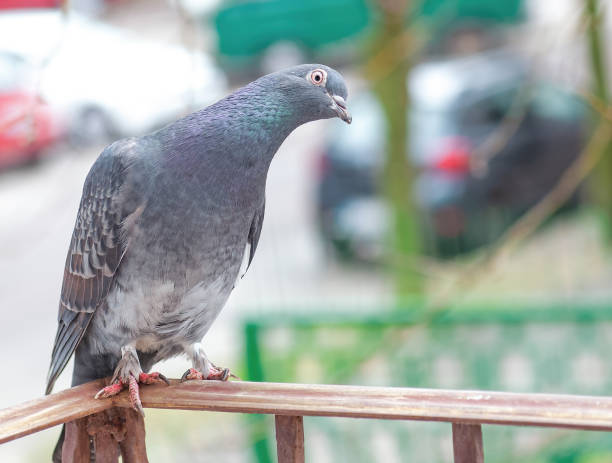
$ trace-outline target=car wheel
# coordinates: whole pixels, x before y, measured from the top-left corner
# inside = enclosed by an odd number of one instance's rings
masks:
[[[71,142],[76,145],[81,146],[86,146],[98,143],[105,143],[110,141],[115,136],[115,131],[109,117],[101,108],[94,107],[90,107],[80,111],[75,119],[71,132]]]
[[[42,154],[39,150],[35,150],[29,155],[25,163],[26,166],[34,166],[40,163],[41,161]]]

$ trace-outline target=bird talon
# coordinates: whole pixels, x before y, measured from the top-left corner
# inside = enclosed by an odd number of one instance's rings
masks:
[[[170,384],[167,378],[162,374],[157,372],[147,373],[142,372],[139,376],[138,381],[143,384],[149,384],[164,383],[169,386]]]
[[[233,373],[227,368],[223,369],[211,363],[213,373],[209,374],[208,379],[219,379],[223,381],[227,381],[230,378],[238,380],[242,380],[238,376]],[[220,378],[216,376],[220,374]],[[226,373],[227,370],[227,375]]]
[[[170,383],[166,376],[158,372],[158,378],[168,386],[170,386]]]
[[[229,369],[227,368],[221,369],[217,367],[213,367],[210,372],[206,379],[208,380],[212,380],[227,381],[229,378],[231,374]]]
[[[228,368],[222,369],[213,365],[211,368],[209,373],[206,377],[200,372],[194,368],[190,368],[183,374],[181,378],[181,382],[184,382],[188,380],[214,380],[227,381],[230,377],[234,378],[239,379],[236,375],[232,374]]]
[[[127,386],[129,393],[129,399],[132,406],[136,411],[144,417],[144,412],[139,392],[139,382],[143,384],[148,384],[165,383],[166,385],[170,385],[168,379],[162,374],[157,372],[147,373],[141,372],[137,378],[131,375],[129,376],[127,381],[117,379],[109,385],[98,391],[94,397],[96,399],[105,399],[117,395]]]
[[[182,376],[181,378],[181,382],[184,382],[188,380],[200,380],[204,379],[203,374],[201,373],[197,370],[193,368],[189,368]]]
[[[96,399],[102,399],[109,398],[118,394],[123,390],[124,386],[121,380],[117,380],[117,381],[105,387],[98,391],[94,397]]]
[[[139,394],[139,387],[138,382],[134,376],[130,375],[128,381],[129,396],[130,402],[133,408],[140,414],[144,417],[144,412]]]

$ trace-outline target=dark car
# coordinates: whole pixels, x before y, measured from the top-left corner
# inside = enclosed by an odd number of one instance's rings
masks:
[[[409,159],[418,171],[413,194],[421,214],[427,253],[438,256],[452,256],[492,242],[515,220],[549,191],[583,146],[585,110],[576,98],[542,82],[532,82],[523,61],[508,52],[489,52],[482,54],[421,64],[414,68],[408,85],[411,97],[409,140]],[[362,94],[351,102],[354,123],[351,130],[337,132],[327,145],[321,159],[318,195],[318,208],[322,234],[340,256],[374,261],[381,256],[388,221],[386,209],[379,196],[379,183],[383,160],[385,124],[380,107],[372,94]]]

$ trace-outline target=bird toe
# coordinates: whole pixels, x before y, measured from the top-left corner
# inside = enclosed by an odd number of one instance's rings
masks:
[[[227,368],[222,369],[217,367],[213,367],[210,372],[206,379],[208,380],[212,380],[227,381],[229,378],[231,374],[230,370]]]
[[[194,368],[190,368],[183,374],[181,378],[181,382],[183,382],[189,380],[200,380],[204,379],[204,378],[203,374]]]
[[[144,412],[141,401],[139,393],[139,387],[138,382],[134,376],[130,376],[128,383],[129,395],[130,402],[133,408],[140,414],[144,417]]]
[[[170,384],[167,378],[162,374],[158,372],[146,373],[139,373],[138,381],[143,384],[159,384],[164,383],[169,386]]]
[[[102,399],[111,397],[116,395],[123,390],[124,386],[123,382],[119,381],[114,382],[108,386],[105,387],[98,391],[94,397],[96,399]]]

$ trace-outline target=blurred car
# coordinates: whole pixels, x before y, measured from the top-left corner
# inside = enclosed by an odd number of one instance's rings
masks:
[[[11,166],[33,162],[46,152],[48,148],[61,138],[63,134],[63,125],[58,115],[43,101],[32,92],[22,87],[27,78],[27,66],[15,55],[0,53],[0,169]]]
[[[39,78],[40,94],[50,105],[60,110],[68,122],[72,140],[82,143],[99,142],[118,137],[145,133],[195,109],[201,108],[221,97],[226,89],[225,77],[204,54],[190,52],[180,47],[160,44],[139,38],[119,29],[86,18],[74,13],[64,16],[56,10],[0,13],[0,50],[7,50],[29,62]]]
[[[0,10],[7,9],[14,9],[37,8],[49,8],[60,7],[62,2],[61,0],[2,0],[0,3]]]
[[[468,251],[493,241],[519,216],[550,190],[584,145],[585,110],[576,98],[544,83],[532,83],[524,63],[511,53],[494,51],[471,56],[424,63],[415,67],[408,82],[411,104],[409,119],[409,161],[417,171],[413,194],[420,212],[427,252],[439,256],[449,256]],[[349,130],[335,131],[321,156],[318,192],[318,216],[323,237],[340,256],[376,261],[382,255],[384,238],[388,225],[387,211],[378,193],[385,148],[385,123],[381,109],[372,94],[364,94],[350,102],[354,126]],[[486,152],[492,138],[500,136],[500,129],[510,112],[525,89],[530,89],[522,117],[516,117],[516,124],[503,144]]]

